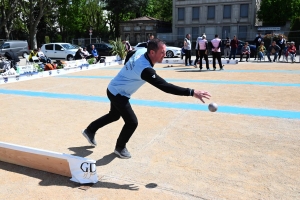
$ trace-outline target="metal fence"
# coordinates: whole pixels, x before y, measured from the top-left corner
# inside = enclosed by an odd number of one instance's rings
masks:
[[[76,39],[72,39],[72,44],[74,44],[78,45],[82,47],[84,47],[90,44],[95,43],[101,43],[102,41],[102,39],[100,38],[78,38]]]

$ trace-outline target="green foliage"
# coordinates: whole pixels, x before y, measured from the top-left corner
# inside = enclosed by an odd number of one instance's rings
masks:
[[[95,58],[91,58],[86,61],[91,65],[92,64],[94,64],[95,60]]]
[[[300,8],[300,0],[288,0],[290,1],[282,0],[262,0],[261,2],[260,9],[257,13],[257,16],[260,21],[263,21],[264,26],[268,25],[273,26],[281,26],[285,25],[286,21],[290,20],[291,21],[296,18],[299,14]]]
[[[300,31],[300,17],[298,17],[294,19],[293,24],[293,25],[289,34],[289,41],[294,41],[296,45],[297,44],[300,45],[300,34],[299,29]]]
[[[62,35],[61,34],[57,34],[55,40],[55,42],[62,42],[63,40],[62,39]]]
[[[45,41],[46,45],[48,43],[50,43],[50,39],[49,36],[45,36]]]
[[[109,42],[112,46],[112,51],[111,51],[113,55],[117,55],[123,60],[125,59],[126,55],[125,47],[123,43],[122,42],[121,38],[116,38],[116,40],[109,40]]]

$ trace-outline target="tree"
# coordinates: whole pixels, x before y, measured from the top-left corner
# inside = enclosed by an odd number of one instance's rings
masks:
[[[142,8],[146,8],[148,3],[148,0],[122,0],[124,1],[116,0],[103,0],[106,4],[105,8],[109,11],[108,16],[109,17],[110,33],[113,39],[114,38],[121,36],[120,35],[119,25],[121,21],[125,21],[130,16],[132,16],[132,13],[141,13]]]
[[[37,48],[37,42],[36,38],[37,30],[38,32],[37,27],[43,15],[49,10],[51,11],[51,9],[45,9],[48,8],[52,8],[52,5],[53,1],[51,0],[19,0],[21,1],[22,13],[22,18],[23,20],[27,25],[28,30],[29,34],[29,46],[32,48]]]
[[[297,17],[298,17],[300,9],[300,0],[288,0],[290,1],[282,0],[262,0],[261,3],[259,11],[257,12],[257,16],[260,22],[261,21],[262,21],[264,26],[281,26],[285,25],[286,21],[290,20],[291,21]]]
[[[20,11],[18,4],[18,0],[8,1],[10,0],[1,0],[0,4],[1,14],[1,21],[0,28],[4,27],[5,34],[5,38],[9,40],[9,36],[14,24],[14,19],[17,19],[17,17],[16,17]]]

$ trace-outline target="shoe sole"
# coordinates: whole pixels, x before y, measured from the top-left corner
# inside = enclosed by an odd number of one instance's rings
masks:
[[[83,129],[82,133],[83,135],[88,141],[92,146],[97,146],[97,144],[94,144],[85,133]]]
[[[131,156],[129,157],[122,156],[118,151],[114,150],[114,153],[119,156],[119,157],[123,159],[127,159],[131,158]]]

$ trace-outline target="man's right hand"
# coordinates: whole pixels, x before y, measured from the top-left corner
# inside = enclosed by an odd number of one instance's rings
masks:
[[[200,100],[204,103],[205,103],[203,99],[203,98],[208,99],[210,99],[211,96],[209,92],[197,90],[194,90],[194,96],[193,94],[194,97],[199,99]]]

